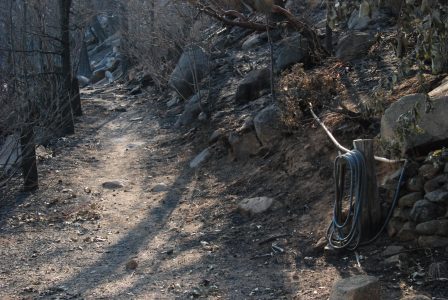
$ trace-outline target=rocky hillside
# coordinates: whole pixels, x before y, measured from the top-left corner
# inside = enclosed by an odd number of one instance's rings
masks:
[[[403,59],[397,56],[398,16],[400,11],[398,1],[390,1],[366,13],[364,2],[348,16],[346,23],[333,27],[330,40],[326,6],[316,3],[289,1],[275,1],[279,6],[269,18],[271,26],[266,30],[266,15],[253,9],[252,1],[240,8],[244,15],[232,13],[224,19],[212,15],[191,24],[195,37],[176,54],[166,55],[172,59],[162,66],[167,78],[140,59],[126,57],[126,43],[107,18],[95,19],[85,37],[78,75],[87,112],[79,135],[48,144],[42,151],[53,151],[53,157],[42,158],[42,168],[49,174],[42,184],[49,189],[17,208],[20,217],[5,217],[5,230],[16,233],[40,222],[55,224],[65,231],[75,246],[60,244],[75,252],[75,259],[63,256],[80,270],[68,270],[73,277],[51,278],[40,287],[33,284],[23,287],[23,292],[37,298],[53,297],[134,297],[197,298],[318,299],[444,299],[448,294],[448,175],[447,73],[433,75],[429,61],[423,67],[415,61],[398,79],[397,72],[402,69]],[[352,251],[329,247],[326,231],[334,219],[334,199],[339,195],[334,183],[335,159],[341,152],[312,114],[319,117],[340,144],[350,149],[355,139],[373,139],[375,155],[401,161],[394,163],[379,162],[375,164],[383,231],[377,239]],[[11,291],[20,274],[0,269],[7,279],[6,288]],[[101,262],[91,264],[75,263],[83,257],[78,251],[84,251]],[[9,243],[8,250],[27,262],[26,253]],[[343,217],[354,215],[346,200],[339,208]],[[59,169],[68,170],[76,180],[69,182],[60,178]],[[74,154],[68,167],[57,153]],[[31,208],[42,213],[37,219],[22,211]],[[33,259],[52,260],[39,251]],[[17,150],[4,147],[1,158]],[[40,197],[60,199],[38,204]],[[108,178],[107,172],[126,179]],[[99,243],[113,244],[105,250]],[[102,257],[112,262],[102,264]]]

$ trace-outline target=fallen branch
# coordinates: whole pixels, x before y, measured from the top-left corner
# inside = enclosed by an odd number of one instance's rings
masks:
[[[242,13],[234,10],[224,10],[218,7],[214,7],[205,4],[200,1],[190,1],[190,3],[196,7],[200,11],[222,22],[227,25],[240,27],[250,29],[257,31],[264,31],[270,28],[275,28],[271,25],[268,27],[262,23],[249,21]],[[287,20],[289,25],[295,29],[307,39],[310,43],[311,49],[317,61],[328,55],[327,50],[322,46],[315,30],[310,27],[307,23],[299,19],[287,10],[277,5],[273,5],[271,12],[283,15]],[[237,19],[230,19],[229,16]]]
[[[272,241],[274,241],[280,238],[288,237],[291,235],[289,234],[278,234],[280,235],[275,235],[267,238],[259,242],[258,245],[261,245],[266,244]]]
[[[311,103],[309,103],[310,109],[310,111],[314,118],[324,130],[337,148],[342,151],[345,152],[349,152],[351,151],[347,148],[343,147],[335,138],[330,131],[325,125],[317,116],[314,112]],[[406,161],[405,159],[393,160],[381,157],[375,156],[374,155],[375,160],[382,162],[395,164],[396,163],[401,163]]]

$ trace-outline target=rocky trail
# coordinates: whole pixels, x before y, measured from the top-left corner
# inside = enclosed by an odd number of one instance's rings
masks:
[[[360,250],[361,263],[352,252],[323,256],[322,232],[330,207],[326,200],[312,205],[283,205],[270,214],[251,217],[239,213],[235,208],[242,195],[260,195],[256,177],[247,178],[250,167],[243,162],[222,163],[227,157],[217,158],[202,168],[191,168],[190,163],[201,149],[194,148],[190,131],[185,133],[172,129],[173,120],[163,114],[156,95],[128,96],[124,87],[102,87],[83,90],[84,116],[79,120],[77,134],[60,140],[51,148],[39,150],[41,179],[40,190],[33,194],[21,194],[15,200],[2,203],[0,242],[0,299],[188,299],[192,298],[229,299],[328,299],[334,279],[355,274],[381,275],[383,294],[395,299],[417,293],[408,281],[396,281],[402,271],[380,264],[384,259],[380,245],[386,245],[386,241]],[[442,294],[444,290],[436,283],[429,283],[422,287]],[[427,254],[426,260],[434,259],[438,253]]]

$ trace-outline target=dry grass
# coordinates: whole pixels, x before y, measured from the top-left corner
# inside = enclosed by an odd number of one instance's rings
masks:
[[[316,108],[321,108],[324,106],[336,106],[335,99],[341,100],[347,98],[347,91],[345,87],[341,82],[339,73],[342,66],[340,63],[331,63],[322,67],[311,70],[304,70],[303,66],[299,64],[293,67],[290,73],[284,74],[280,80],[280,87],[281,95],[280,100],[284,113],[285,123],[289,126],[297,126],[301,121],[302,112],[308,111],[309,103]],[[332,114],[331,121],[335,114]]]

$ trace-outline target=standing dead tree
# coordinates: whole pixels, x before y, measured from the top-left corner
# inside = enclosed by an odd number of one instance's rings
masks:
[[[16,144],[11,149],[19,154],[14,156],[14,161],[0,157],[0,163],[5,160],[8,165],[6,174],[4,166],[0,165],[0,188],[5,187],[13,175],[19,171],[20,164],[24,180],[24,190],[32,190],[38,187],[38,176],[35,150],[36,144],[46,144],[50,138],[66,135],[74,132],[74,120],[73,115],[79,115],[81,111],[79,95],[79,89],[73,75],[71,60],[70,33],[70,14],[71,0],[58,1],[54,0],[39,1],[35,0],[10,0],[0,3],[0,36],[7,37],[0,47],[0,76],[3,85],[0,91],[0,99],[2,106],[0,129],[0,142],[7,137]],[[5,156],[10,155],[6,151]]]

